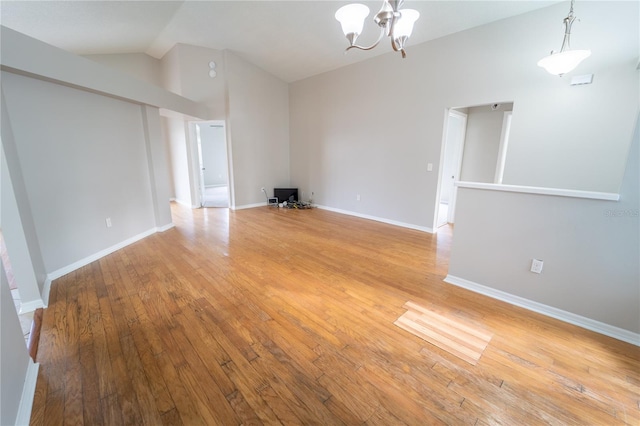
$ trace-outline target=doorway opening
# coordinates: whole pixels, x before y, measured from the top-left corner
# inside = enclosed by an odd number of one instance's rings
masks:
[[[512,118],[513,102],[504,102],[473,106],[446,109],[443,136],[439,183],[437,195],[434,225],[435,230],[447,224],[454,224],[457,193],[456,181],[461,181],[494,184],[501,184],[503,180]]]
[[[211,208],[229,208],[230,202],[229,168],[227,144],[224,122],[219,121],[195,122],[195,127],[199,170],[198,195],[200,207]]]
[[[464,146],[467,122],[467,114],[453,109],[450,109],[446,117],[444,141],[441,169],[440,186],[438,204],[436,228],[454,222],[456,189],[454,184],[459,178],[461,171]]]

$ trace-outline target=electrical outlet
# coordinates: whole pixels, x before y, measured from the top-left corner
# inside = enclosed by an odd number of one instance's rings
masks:
[[[261,191],[264,192],[265,192],[265,187],[261,187]]]
[[[543,266],[543,261],[538,259],[532,259],[532,261],[530,271],[535,273],[539,274],[542,272]]]
[[[356,201],[361,201],[361,197],[360,194],[357,194],[356,199]]]
[[[108,216],[105,220],[106,226],[107,228],[111,228],[112,226],[111,218],[109,217]]]

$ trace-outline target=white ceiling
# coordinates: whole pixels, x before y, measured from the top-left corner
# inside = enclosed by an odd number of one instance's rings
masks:
[[[392,51],[387,40],[372,51],[351,51],[344,55],[347,41],[333,15],[339,7],[352,1],[307,0],[303,1],[40,1],[4,1],[0,1],[0,20],[2,25],[77,54],[101,54],[142,52],[159,59],[177,43],[181,43],[217,49],[228,49],[288,83]],[[421,15],[406,48],[409,56],[413,45],[470,28],[551,5],[558,1],[455,1],[406,0],[404,7],[417,9]],[[370,44],[378,36],[378,28],[372,21],[372,16],[380,7],[382,1],[358,0],[369,6],[371,12],[358,44]]]

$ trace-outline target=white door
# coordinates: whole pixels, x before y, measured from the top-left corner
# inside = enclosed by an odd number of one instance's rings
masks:
[[[459,180],[462,167],[462,161],[466,130],[467,115],[454,110],[450,110],[447,116],[445,140],[444,141],[444,155],[440,183],[441,181],[437,226],[440,226],[446,223],[454,223],[456,192],[455,182]]]

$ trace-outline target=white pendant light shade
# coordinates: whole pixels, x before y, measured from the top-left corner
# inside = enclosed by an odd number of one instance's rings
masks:
[[[400,9],[401,16],[395,23],[393,31],[394,38],[402,37],[406,37],[408,38],[411,34],[415,23],[420,15],[417,10],[409,9]]]
[[[552,75],[560,76],[573,70],[585,59],[591,55],[591,50],[571,50],[570,43],[571,29],[576,17],[574,14],[574,4],[575,0],[571,0],[571,2],[568,16],[563,21],[565,28],[564,36],[562,46],[559,53],[555,53],[552,51],[550,55],[545,57],[538,61],[537,65],[543,68]]]
[[[571,71],[577,67],[582,61],[591,55],[591,50],[566,50],[559,53],[554,53],[538,61],[537,65],[543,68],[552,75],[562,75]]]
[[[343,31],[345,35],[354,34],[358,35],[362,33],[365,18],[369,15],[369,8],[362,4],[349,4],[338,9],[335,14],[335,18],[340,22]]]

